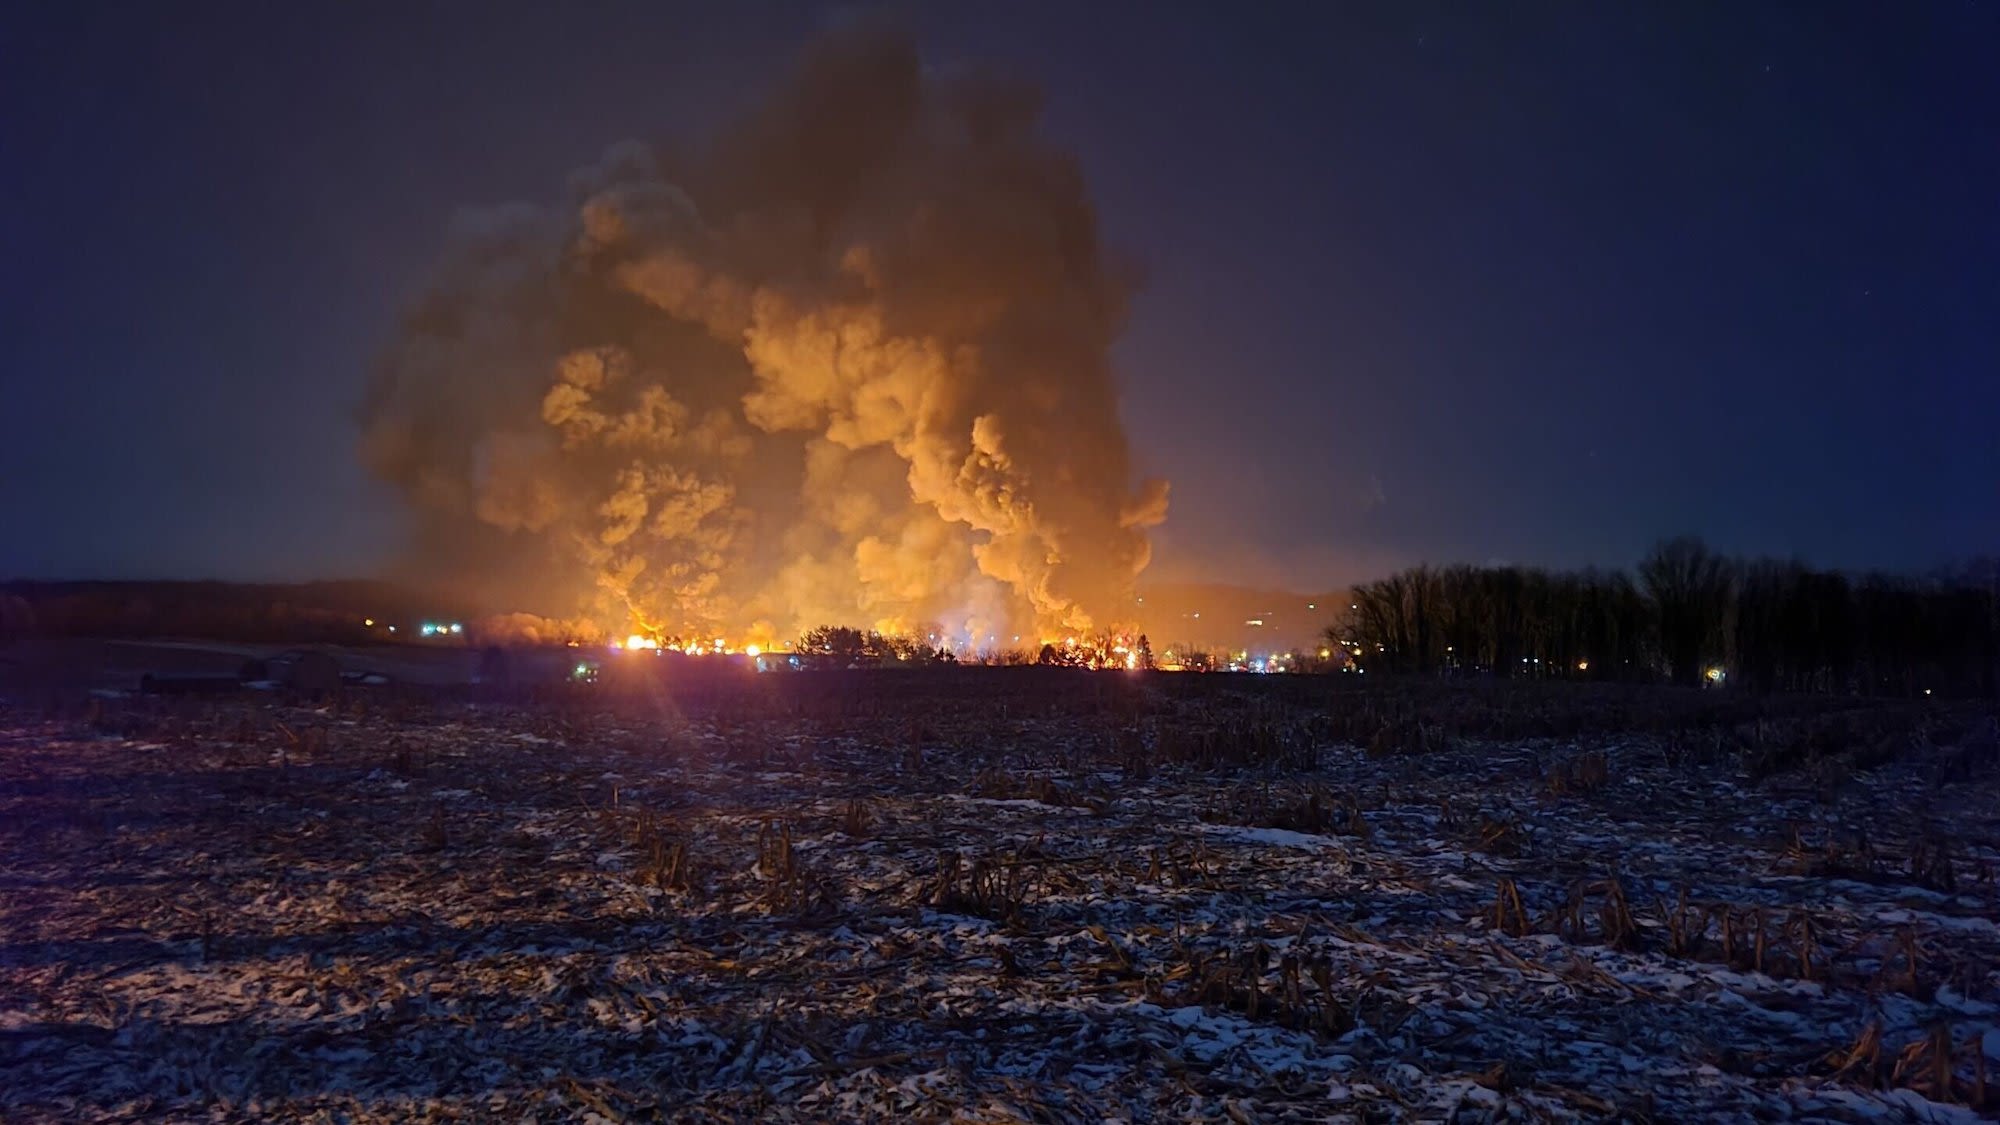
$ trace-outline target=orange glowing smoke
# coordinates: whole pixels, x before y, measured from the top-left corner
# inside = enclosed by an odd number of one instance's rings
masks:
[[[461,216],[430,288],[414,305],[373,380],[365,409],[364,456],[417,515],[411,566],[509,607],[587,619],[609,631],[720,649],[722,637],[763,648],[823,622],[916,636],[935,630],[980,646],[1013,634],[1076,634],[1109,625],[1150,556],[1145,529],[1165,518],[1166,482],[1135,480],[1107,356],[1123,318],[1129,282],[1106,258],[1075,160],[1039,136],[1036,92],[982,75],[928,73],[908,42],[856,32],[819,45],[759,110],[707,147],[667,153],[625,143],[571,178],[571,193],[555,207],[507,206]]]

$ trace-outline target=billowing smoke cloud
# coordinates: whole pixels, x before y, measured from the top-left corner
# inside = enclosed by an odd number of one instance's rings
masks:
[[[632,625],[692,636],[784,635],[819,622],[908,630],[934,624],[980,639],[1112,625],[1149,555],[1144,529],[1165,517],[1165,481],[1134,486],[1107,356],[1123,316],[1130,284],[1106,259],[1075,160],[1038,137],[1034,92],[985,76],[928,74],[906,41],[854,33],[811,50],[791,81],[757,112],[690,157],[628,142],[573,177],[562,207],[507,207],[460,218],[431,289],[415,306],[373,381],[363,420],[368,465],[402,492],[417,518],[416,552],[429,572],[491,598],[590,614],[613,630]]]

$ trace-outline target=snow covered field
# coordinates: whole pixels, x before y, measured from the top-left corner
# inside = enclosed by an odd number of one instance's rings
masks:
[[[172,703],[116,698],[63,717],[0,710],[0,1119],[607,1120],[1977,1120],[2000,1105],[2000,971],[2000,783],[1990,715],[1851,711],[1750,727],[1671,721],[1554,737],[1477,736],[1473,720],[1357,738],[1341,706],[1233,687],[1188,697],[1134,680],[1117,691],[803,694],[786,684],[698,699],[570,697],[528,705],[407,694],[311,707],[267,698]]]

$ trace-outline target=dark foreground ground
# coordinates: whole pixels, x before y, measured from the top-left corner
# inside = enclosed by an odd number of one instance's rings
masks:
[[[701,686],[597,685],[516,698],[401,687],[317,703],[279,698],[16,700],[0,713],[0,1119],[1289,1121],[1702,1120],[1971,1121],[2000,1107],[2000,947],[1993,874],[2000,857],[2000,769],[1991,714],[1975,710],[1598,690],[1482,689],[1309,680],[972,671],[746,677]]]

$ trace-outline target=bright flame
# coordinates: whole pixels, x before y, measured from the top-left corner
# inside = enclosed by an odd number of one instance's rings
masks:
[[[745,647],[744,652],[749,656],[753,658],[760,656],[763,650],[761,646],[756,644],[752,644]]]
[[[627,650],[650,649],[657,650],[660,646],[658,640],[639,634],[632,634],[625,639],[624,646]]]

